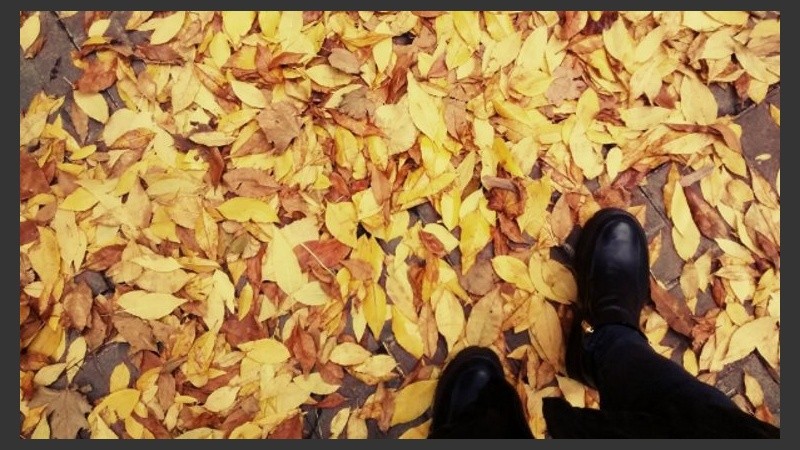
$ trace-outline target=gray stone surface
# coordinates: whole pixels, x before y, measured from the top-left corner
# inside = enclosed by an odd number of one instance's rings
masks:
[[[771,91],[761,104],[748,109],[736,118],[735,122],[742,126],[743,131],[741,141],[743,152],[749,166],[755,169],[770,182],[774,185],[777,173],[780,168],[780,129],[774,122],[769,113],[770,103],[780,108],[780,86]],[[755,158],[764,154],[770,155],[769,159],[760,161]]]

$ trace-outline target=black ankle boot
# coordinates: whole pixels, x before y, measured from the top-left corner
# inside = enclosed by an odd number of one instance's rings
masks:
[[[468,347],[458,353],[445,369],[439,380],[434,397],[430,438],[532,438],[521,402],[515,390],[505,379],[500,361],[496,354],[487,348],[477,347]]]
[[[578,306],[568,344],[566,359],[567,372],[572,377],[592,387],[596,387],[592,374],[591,362],[583,350],[583,339],[603,325],[614,324],[624,325],[639,331],[639,318],[642,307],[650,299],[649,278],[649,262],[647,242],[643,228],[632,215],[621,209],[609,208],[598,211],[586,224],[577,244],[575,256],[575,267],[578,290]]]

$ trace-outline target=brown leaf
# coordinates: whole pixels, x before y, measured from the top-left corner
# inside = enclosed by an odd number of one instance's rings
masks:
[[[443,245],[436,236],[431,233],[425,232],[427,231],[420,230],[419,233],[420,240],[423,246],[435,257],[440,258],[447,254],[447,253]]]
[[[344,95],[341,102],[338,107],[338,110],[354,119],[359,120],[365,119],[368,116],[373,116],[376,108],[375,103],[366,96],[368,92],[366,87],[362,87]]]
[[[104,271],[121,261],[122,253],[125,248],[125,244],[117,244],[104,247],[97,251],[88,255],[86,265],[87,269],[95,271]]]
[[[726,223],[719,213],[716,208],[707,203],[700,192],[691,187],[684,189],[685,195],[694,220],[700,232],[706,237],[710,239],[714,239],[728,236],[728,228]]]
[[[136,47],[133,54],[146,62],[152,63],[175,64],[179,64],[184,62],[183,57],[173,48],[168,44],[153,45],[145,44]]]
[[[374,125],[367,122],[365,119],[357,120],[348,115],[338,112],[335,110],[329,110],[329,112],[336,123],[349,130],[354,134],[359,136],[378,135],[382,134],[381,130]]]
[[[548,88],[545,94],[548,100],[555,106],[560,106],[564,101],[569,100],[577,99],[587,87],[586,83],[581,78],[582,72],[573,68],[567,67],[563,64],[553,72],[553,81]]]
[[[138,129],[130,130],[115,140],[109,147],[111,149],[130,149],[138,151],[143,151],[155,136],[154,132],[145,128],[136,128]]]
[[[168,373],[161,373],[158,378],[157,383],[158,390],[156,397],[158,403],[165,412],[174,402],[176,394],[176,383],[172,374]]]
[[[286,344],[294,358],[299,362],[304,374],[308,374],[317,362],[317,347],[314,338],[307,332],[303,330],[298,326],[295,326]]]
[[[157,351],[153,331],[149,324],[145,320],[123,313],[118,313],[112,318],[114,326],[119,333],[131,346],[131,354],[141,350]]]
[[[309,271],[313,266],[322,264],[327,268],[336,268],[350,252],[351,248],[335,239],[324,239],[326,240],[308,241],[295,247],[294,251],[301,267],[305,271]]]
[[[38,227],[35,222],[31,221],[24,221],[20,223],[20,246],[24,245],[28,243],[36,241],[39,237]]]
[[[156,439],[168,439],[172,436],[169,431],[155,416],[151,415],[147,417],[143,418],[134,413],[132,417],[153,434]]]
[[[318,367],[318,370],[322,378],[326,383],[336,385],[341,384],[344,374],[342,367],[330,361]]]
[[[58,439],[74,439],[80,429],[85,429],[89,427],[85,416],[92,408],[83,396],[76,391],[67,389],[59,391],[41,387],[36,393],[29,403],[30,407],[37,407],[44,406],[46,413],[50,418],[51,437]]]
[[[245,342],[253,341],[267,337],[266,331],[263,327],[254,317],[252,313],[249,313],[240,320],[234,316],[228,317],[223,323],[220,332],[225,335],[226,341],[233,347]]]
[[[220,428],[226,437],[230,437],[230,433],[239,426],[252,420],[259,409],[257,400],[251,396],[237,406],[225,419]],[[250,404],[251,406],[243,408],[242,403]]]
[[[73,327],[78,330],[81,331],[88,325],[91,313],[91,309],[93,301],[92,292],[89,286],[85,283],[79,282],[72,287],[63,298],[63,303],[64,309]]]
[[[328,61],[331,66],[344,72],[350,74],[359,74],[361,64],[356,56],[349,51],[343,48],[334,48],[328,57]]]
[[[619,187],[609,186],[603,186],[594,193],[595,200],[602,208],[613,207],[627,209],[631,202],[631,195],[630,190]]]
[[[263,170],[247,168],[227,170],[223,175],[222,178],[228,188],[239,196],[245,197],[256,198],[266,197],[274,194],[280,189],[280,185],[276,182],[270,172]]]
[[[69,109],[68,111],[71,122],[82,143],[86,141],[88,130],[89,119],[87,114],[72,101],[69,104]]]
[[[347,267],[353,277],[358,280],[365,281],[372,279],[374,279],[374,272],[373,268],[370,264],[365,261],[358,259],[348,259],[341,262],[345,267]]]
[[[459,140],[463,140],[468,134],[470,126],[470,122],[467,116],[466,107],[466,103],[456,100],[447,98],[445,102],[444,114],[445,122],[448,132],[452,137]]]
[[[347,400],[346,398],[342,396],[338,391],[326,396],[326,397],[315,405],[316,408],[326,409],[335,408],[339,406]]]
[[[289,52],[283,52],[272,58],[269,64],[269,69],[274,69],[282,66],[286,66],[295,65],[299,63],[306,54],[301,53]]]
[[[577,34],[586,26],[588,19],[588,13],[585,11],[564,11],[563,15],[559,13],[561,25],[559,36],[561,40],[567,41]]]
[[[20,154],[20,200],[25,200],[41,193],[45,193],[50,191],[50,186],[44,173],[30,154],[23,150]]]
[[[559,241],[563,242],[569,235],[573,229],[574,223],[572,213],[568,203],[566,195],[562,195],[556,202],[550,216],[550,224],[554,235]]]
[[[117,81],[116,71],[117,59],[114,58],[109,61],[102,61],[98,58],[90,62],[76,83],[77,90],[86,93],[96,93],[104,90],[112,86]]]
[[[462,277],[460,281],[463,288],[468,292],[474,295],[482,296],[487,294],[494,286],[496,282],[495,273],[491,263],[490,259],[479,259],[476,262]]]
[[[203,153],[207,162],[209,163],[209,168],[208,172],[212,186],[216,187],[218,186],[223,173],[225,169],[225,163],[217,147],[213,147],[205,150]]]
[[[269,439],[303,439],[303,423],[302,416],[298,414],[281,422],[268,436]]]
[[[256,118],[267,139],[275,145],[276,150],[283,152],[289,145],[300,133],[302,124],[299,119],[300,115],[295,107],[287,101],[282,101],[274,104],[269,105],[260,112]]]
[[[674,296],[660,285],[652,276],[650,283],[651,291],[651,296],[658,312],[667,322],[670,328],[681,334],[691,338],[693,329],[697,321],[685,301]]]
[[[488,194],[488,209],[504,213],[510,217],[515,218],[519,216],[524,212],[526,195],[524,189],[518,189],[510,190],[498,188],[491,188]]]

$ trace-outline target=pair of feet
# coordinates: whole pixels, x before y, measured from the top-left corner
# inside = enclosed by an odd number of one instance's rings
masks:
[[[595,388],[591,357],[583,349],[582,340],[597,328],[609,324],[620,324],[639,330],[639,318],[642,307],[650,299],[648,250],[644,230],[633,216],[620,209],[609,208],[599,211],[588,221],[581,234],[576,250],[574,267],[578,289],[578,306],[567,346],[566,365],[567,375]],[[471,347],[462,351],[448,364],[439,381],[433,403],[432,434],[470,419],[476,409],[485,410],[497,404],[499,408],[510,408],[522,410],[520,400],[514,395],[509,405],[506,393],[510,387],[505,379],[500,361],[494,352],[485,348]],[[517,413],[514,417],[524,417]]]

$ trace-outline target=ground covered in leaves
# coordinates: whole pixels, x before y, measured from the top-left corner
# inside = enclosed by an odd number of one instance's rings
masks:
[[[679,282],[670,286],[654,270],[653,301],[642,314],[642,326],[654,347],[709,384],[728,365],[754,355],[779,375],[780,269],[780,178],[766,179],[742,156],[742,129],[718,103],[710,87],[729,89],[741,106],[761,103],[780,79],[780,15],[772,12],[336,12],[59,12],[20,13],[20,57],[35,59],[50,38],[45,20],[76,24],[81,39],[59,58],[79,69],[66,96],[38,92],[20,113],[20,435],[25,437],[214,438],[427,436],[428,412],[436,380],[449,357],[467,345],[491,346],[501,357],[508,377],[522,397],[534,435],[547,436],[541,409],[542,397],[563,396],[574,405],[598,407],[598,394],[564,375],[564,346],[576,290],[569,261],[579,227],[601,207],[625,207],[643,222],[661,213],[668,226],[649,236],[652,265],[672,251]],[[759,382],[746,372],[737,404],[765,420],[773,420]],[[639,187],[656,170],[665,177],[648,204],[635,201]],[[97,362],[109,351],[120,354],[111,368]],[[780,126],[780,109],[770,104],[771,119]]]

